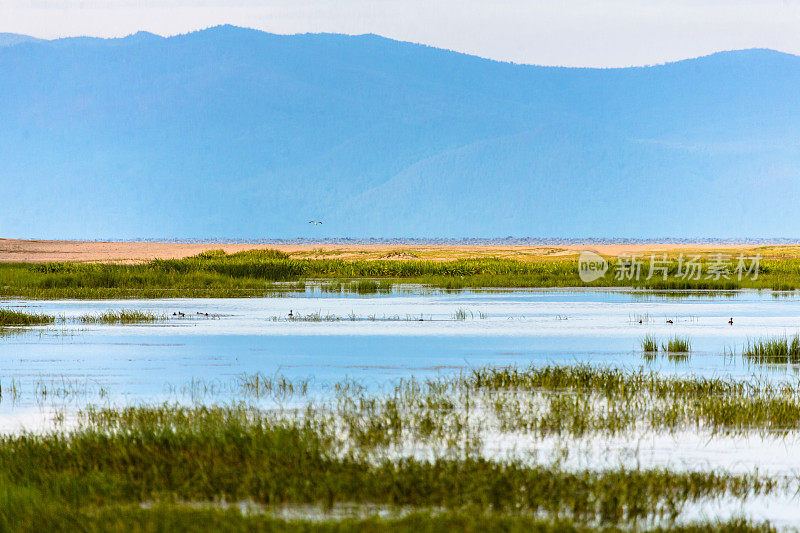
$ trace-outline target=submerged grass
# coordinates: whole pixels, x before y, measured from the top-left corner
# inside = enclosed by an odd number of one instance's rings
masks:
[[[727,290],[743,288],[790,290],[800,288],[800,259],[775,259],[761,262],[758,278],[683,279],[677,270],[677,264],[668,271],[667,279],[643,276],[637,280],[610,275],[588,284],[580,280],[577,262],[573,260],[533,262],[493,258],[440,261],[382,259],[374,260],[297,259],[275,250],[253,250],[234,254],[212,251],[184,259],[158,260],[136,265],[67,263],[27,264],[0,264],[0,295],[33,298],[123,298],[252,296],[279,295],[288,291],[303,290],[305,280],[332,280],[320,286],[324,291],[372,294],[390,291],[395,282],[416,283],[444,289],[457,289],[487,287],[509,288],[522,287],[582,287],[586,286],[629,287],[651,290]],[[615,271],[617,260],[610,260],[610,273]],[[711,260],[699,262],[707,267]]]

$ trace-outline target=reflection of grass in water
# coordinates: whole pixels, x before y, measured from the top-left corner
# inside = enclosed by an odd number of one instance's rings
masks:
[[[668,360],[675,363],[684,363],[689,361],[691,357],[690,353],[686,352],[668,352],[667,355]]]
[[[762,338],[755,341],[748,341],[742,354],[743,358],[750,361],[758,363],[777,364],[796,364],[800,363],[800,335],[796,334],[790,340],[786,337]]]
[[[79,321],[85,324],[120,324],[149,323],[164,320],[166,320],[166,316],[162,314],[156,314],[148,311],[136,310],[123,310],[115,311],[111,310],[98,315],[85,315],[79,318]]]
[[[67,530],[71,524],[92,524],[92,531],[164,531],[167,524],[172,531],[224,531],[229,533],[262,531],[279,532],[333,533],[342,531],[412,533],[423,531],[499,531],[555,533],[560,532],[587,533],[598,530],[582,522],[563,518],[544,519],[523,514],[498,511],[483,512],[479,509],[469,508],[449,511],[437,510],[409,512],[403,507],[376,510],[373,505],[360,512],[347,505],[348,514],[336,513],[338,506],[317,506],[320,517],[307,517],[308,507],[299,505],[294,518],[283,518],[292,507],[283,506],[275,508],[277,516],[264,512],[255,504],[242,505],[247,512],[241,513],[233,506],[194,503],[190,505],[157,502],[143,507],[139,505],[108,505],[96,510],[55,508],[28,494],[19,494],[13,490],[7,492],[7,498],[15,504],[7,513],[21,531],[37,529],[45,522],[49,525],[57,524]],[[733,519],[727,522],[716,522],[706,525],[672,526],[668,530],[676,533],[710,533],[725,532],[748,533],[767,533],[775,530],[767,525],[760,525],[741,519]],[[637,528],[636,531],[656,531],[662,533],[668,529],[660,527],[652,529]]]
[[[388,293],[392,291],[393,285],[392,281],[380,280],[373,280],[343,281],[339,281],[324,283],[319,286],[322,292],[331,293],[354,294],[360,294],[365,295],[369,294]]]

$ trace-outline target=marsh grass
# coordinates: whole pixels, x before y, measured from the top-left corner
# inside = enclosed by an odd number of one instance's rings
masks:
[[[673,336],[666,341],[666,343],[662,343],[662,350],[669,354],[688,354],[691,350],[691,342],[689,338],[685,337]]]
[[[650,335],[646,335],[641,341],[641,348],[643,352],[648,353],[653,353],[658,351],[658,342],[654,336]]]
[[[688,361],[691,356],[691,342],[689,338],[674,336],[661,344],[661,354],[667,357],[668,360],[675,363],[683,363]],[[659,344],[657,339],[652,335],[648,334],[640,341],[643,359],[649,362],[655,361],[658,357],[659,353]]]
[[[129,298],[275,296],[305,289],[304,280],[333,280],[323,284],[322,290],[368,294],[392,291],[392,284],[399,281],[450,290],[490,287],[507,288],[607,286],[666,291],[724,291],[742,288],[800,289],[800,259],[780,259],[761,261],[758,279],[679,279],[674,268],[666,279],[619,280],[611,275],[587,285],[580,280],[576,260],[563,260],[532,262],[494,258],[429,261],[415,259],[342,260],[338,259],[296,259],[276,250],[254,250],[232,254],[214,251],[183,259],[154,261],[136,265],[69,263],[25,264],[0,264],[0,295],[33,298]],[[613,271],[617,261],[612,259],[608,267]]]
[[[117,310],[119,311],[110,310],[98,315],[84,315],[79,318],[80,322],[86,324],[124,324],[151,323],[159,321],[163,321],[167,319],[166,315],[162,314],[157,314],[147,311],[131,309],[129,310]]]
[[[467,316],[467,310],[462,308],[459,308],[452,316],[453,320],[459,321],[463,321],[466,320]],[[474,314],[470,311],[470,315],[474,318]]]
[[[100,518],[117,512],[120,527],[141,520],[194,520],[209,512],[209,523],[229,517],[233,524],[274,523],[269,507],[386,506],[404,511],[400,518],[387,518],[385,524],[402,524],[406,513],[419,517],[419,529],[474,520],[469,524],[517,524],[521,529],[539,521],[556,531],[566,523],[585,528],[622,525],[642,531],[644,521],[663,521],[671,531],[687,504],[727,498],[742,499],[796,491],[797,479],[710,471],[673,471],[662,468],[565,469],[557,462],[538,462],[525,454],[492,460],[481,453],[486,430],[512,440],[522,437],[604,435],[644,430],[667,431],[694,426],[695,430],[749,435],[759,431],[797,432],[800,428],[800,391],[795,386],[717,378],[667,377],[655,373],[580,365],[532,367],[488,367],[426,380],[404,379],[379,392],[353,380],[314,384],[328,394],[310,400],[312,383],[276,375],[242,374],[233,383],[244,399],[295,400],[286,408],[264,408],[241,400],[222,406],[168,404],[119,408],[85,408],[72,428],[50,433],[0,436],[0,502],[14,502],[13,520],[36,521],[38,516]],[[264,509],[254,513],[227,512],[225,502],[248,502]],[[214,393],[218,385],[192,381],[191,390]],[[337,518],[321,525],[344,528],[352,522]],[[737,522],[738,530],[749,531],[747,523]],[[72,386],[56,386],[54,390],[72,391]],[[409,450],[427,450],[421,457]],[[706,524],[708,532],[722,525]]]
[[[5,489],[69,509],[89,509],[102,505],[135,505],[144,502],[180,502],[249,501],[262,505],[308,505],[363,504],[439,509],[440,513],[467,509],[476,516],[488,512],[534,513],[542,519],[564,518],[584,523],[616,524],[649,518],[676,520],[683,504],[726,496],[742,498],[785,490],[782,483],[757,474],[719,474],[712,472],[674,472],[663,469],[562,470],[559,466],[533,465],[515,461],[496,461],[468,456],[430,459],[375,457],[367,459],[355,454],[339,441],[337,426],[323,418],[288,420],[245,406],[221,407],[193,407],[165,406],[88,410],[81,417],[78,428],[61,434],[6,436],[0,439],[0,478]]]
[[[295,313],[287,319],[292,322],[335,322],[343,320],[343,317],[333,314],[324,314],[320,311],[316,311],[308,314]],[[273,321],[279,321],[281,317],[273,317]]]
[[[744,348],[742,355],[745,359],[756,363],[791,364],[796,364],[800,363],[800,334],[795,334],[790,340],[786,336],[769,338],[763,338],[753,341],[748,340]]]
[[[34,314],[5,309],[0,309],[0,328],[8,326],[21,326],[44,325],[52,324],[55,320],[54,316],[43,314]]]

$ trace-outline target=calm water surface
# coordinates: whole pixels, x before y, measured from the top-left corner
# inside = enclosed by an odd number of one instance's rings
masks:
[[[797,379],[796,367],[768,369],[747,365],[730,352],[740,352],[747,340],[766,335],[790,335],[800,330],[800,299],[756,292],[684,297],[633,294],[619,291],[520,291],[512,292],[465,292],[446,294],[396,294],[369,296],[308,294],[290,297],[255,299],[199,299],[100,301],[3,301],[3,306],[67,317],[67,323],[27,329],[26,333],[0,337],[0,381],[5,387],[11,379],[24,391],[45,384],[69,383],[104,388],[107,397],[124,403],[167,399],[193,380],[226,381],[246,373],[279,374],[294,378],[310,378],[317,384],[353,377],[377,386],[410,375],[422,377],[487,365],[568,363],[585,362],[635,368],[645,365],[665,373],[747,376],[760,372],[772,379]],[[645,364],[640,353],[640,340],[647,333],[664,340],[673,335],[689,336],[694,352],[690,362],[678,364],[663,360]],[[72,320],[82,315],[134,308],[167,315],[167,321],[149,325],[84,325]],[[304,321],[296,317],[314,315],[340,320]],[[459,310],[467,317],[459,320]]]
[[[27,329],[25,333],[0,336],[0,432],[52,429],[55,414],[65,414],[67,424],[76,411],[87,404],[122,405],[161,402],[223,403],[234,400],[242,393],[235,385],[240,375],[258,373],[310,380],[311,397],[328,394],[332,383],[350,377],[378,390],[393,385],[399,378],[440,376],[487,365],[570,364],[580,362],[634,369],[651,368],[663,373],[798,381],[797,366],[769,367],[746,365],[738,355],[747,341],[766,335],[792,335],[800,330],[800,298],[753,291],[719,295],[645,295],[613,290],[593,291],[554,290],[499,292],[486,291],[425,294],[417,293],[364,296],[311,293],[264,299],[201,299],[101,301],[2,301],[2,306],[65,317],[65,323]],[[800,438],[794,435],[725,437],[691,429],[677,432],[618,436],[599,435],[568,442],[570,454],[564,465],[579,468],[659,466],[680,469],[772,473],[791,476],[800,475]],[[693,511],[704,516],[770,518],[783,525],[800,520],[795,498],[779,496],[768,501],[712,502]],[[484,454],[501,457],[520,452],[536,454],[541,460],[560,455],[564,442],[557,438],[487,436]],[[693,351],[690,361],[676,364],[662,358],[650,364],[642,359],[640,340],[648,333],[664,341],[673,334],[691,338]],[[141,309],[168,316],[166,321],[147,325],[82,325],[77,317],[122,309]],[[339,320],[296,320],[311,315]]]

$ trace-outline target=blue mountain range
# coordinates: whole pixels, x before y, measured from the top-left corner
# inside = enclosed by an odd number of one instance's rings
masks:
[[[78,38],[43,40],[0,33],[0,236],[33,238],[404,237],[530,236],[535,237],[791,237],[800,235],[800,57],[759,49],[727,52],[658,66],[614,69],[557,68],[504,63],[372,35],[313,34],[282,36],[227,25],[168,38],[142,32],[120,39]]]

